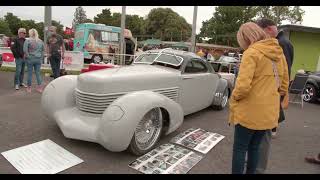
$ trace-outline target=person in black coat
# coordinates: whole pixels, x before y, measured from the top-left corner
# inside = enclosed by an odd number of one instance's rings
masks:
[[[26,34],[26,29],[24,28],[19,28],[18,33],[18,38],[13,39],[12,43],[11,41],[11,46],[10,48],[14,56],[16,65],[16,71],[14,80],[15,82],[15,89],[19,91],[19,87],[22,86],[27,87],[24,83],[25,62],[24,57],[23,46],[26,39],[25,40]]]
[[[290,80],[291,68],[291,67],[293,63],[293,55],[294,49],[291,43],[287,38],[285,35],[283,31],[278,31],[276,24],[272,20],[264,18],[257,20],[256,24],[260,26],[271,38],[277,38],[279,44],[282,48],[288,67],[289,78]],[[264,173],[267,167],[267,164],[270,150],[271,142],[271,137],[275,138],[276,134],[276,128],[272,129],[272,130],[267,132],[260,145],[260,150],[258,166],[256,170],[256,173],[260,174]],[[283,95],[280,99],[279,103],[280,109],[278,122],[280,123],[284,121],[285,119],[285,115],[283,110],[281,106],[281,102],[283,101],[284,97]]]

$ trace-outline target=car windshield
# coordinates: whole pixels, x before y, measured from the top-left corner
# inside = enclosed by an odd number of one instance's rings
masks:
[[[171,54],[165,53],[161,53],[161,54],[153,52],[152,53],[148,52],[143,54],[142,54],[136,58],[135,62],[133,63],[144,63],[148,64],[169,65],[177,67],[180,66],[183,60],[183,58],[182,57]]]
[[[158,62],[171,65],[175,66],[179,66],[181,63],[183,59],[181,57],[167,54],[162,54],[154,61],[157,62]]]
[[[141,54],[140,57],[139,55],[135,61],[135,63],[146,63],[150,64],[153,63],[154,59],[158,56],[158,54],[152,53],[144,53],[146,54]]]

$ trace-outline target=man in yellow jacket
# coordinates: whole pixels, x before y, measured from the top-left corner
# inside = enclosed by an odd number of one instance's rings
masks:
[[[248,160],[246,173],[255,173],[258,161],[259,150],[259,146],[266,131],[278,126],[280,94],[286,94],[288,90],[288,70],[285,58],[282,50],[278,42],[275,38],[269,38],[263,30],[253,22],[249,22],[242,25],[238,31],[237,38],[241,48],[245,49],[242,59],[239,73],[234,90],[233,90],[230,102],[230,107],[229,122],[235,124],[232,167],[232,173],[243,173],[246,153],[248,153]]]

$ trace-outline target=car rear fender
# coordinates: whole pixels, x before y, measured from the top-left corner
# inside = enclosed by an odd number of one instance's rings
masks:
[[[214,94],[213,102],[211,103],[214,105],[218,105],[216,106],[220,105],[221,102],[223,97],[223,94],[226,88],[228,89],[228,84],[227,80],[226,80],[222,78],[220,78],[218,84],[218,86],[215,93]]]
[[[136,92],[130,93],[119,98],[110,105],[104,112],[99,125],[97,132],[97,136],[98,142],[106,148],[111,151],[122,151],[126,149],[129,145],[134,134],[135,129],[140,121],[147,112],[154,108],[159,107],[164,109],[168,112],[169,116],[169,127],[165,134],[168,134],[175,130],[182,124],[183,120],[183,111],[180,105],[174,101],[163,95],[150,91],[140,91]]]

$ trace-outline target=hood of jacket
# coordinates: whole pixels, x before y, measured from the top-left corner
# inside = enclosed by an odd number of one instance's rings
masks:
[[[277,39],[273,38],[267,38],[269,39],[262,40],[255,43],[250,46],[252,48],[260,52],[270,59],[270,60],[279,61],[282,59],[283,55],[283,51],[280,45],[279,44]]]

